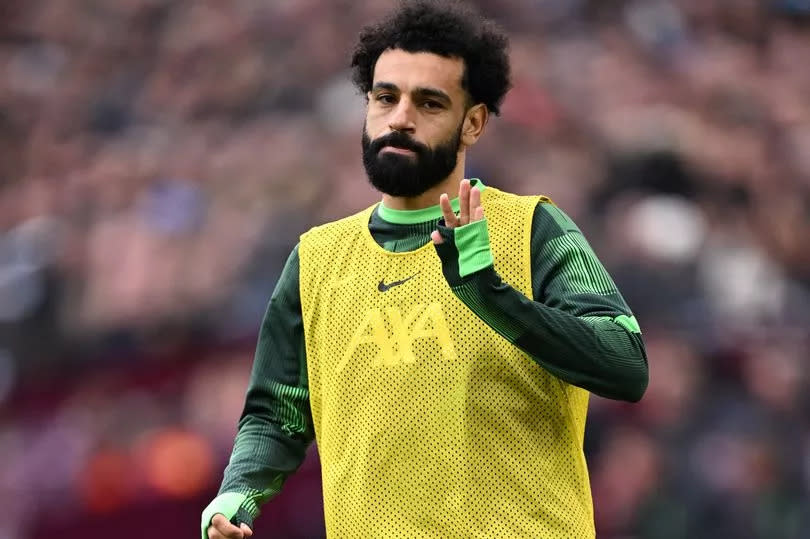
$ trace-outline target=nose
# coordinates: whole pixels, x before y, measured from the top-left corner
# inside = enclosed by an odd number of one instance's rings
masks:
[[[396,106],[392,111],[389,120],[389,128],[393,131],[407,132],[412,135],[415,131],[415,108],[409,99],[403,98],[398,102]]]

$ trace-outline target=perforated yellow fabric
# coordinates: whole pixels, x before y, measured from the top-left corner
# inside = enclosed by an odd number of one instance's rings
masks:
[[[487,327],[453,295],[442,274],[439,260],[431,243],[409,253],[389,253],[376,244],[367,228],[372,209],[312,230],[302,236],[299,250],[302,309],[305,330],[311,407],[322,466],[327,535],[338,538],[405,537],[479,538],[510,537],[569,539],[594,536],[591,496],[582,446],[588,394],[548,374],[521,351]],[[530,228],[537,197],[519,197],[488,187],[482,194],[496,269],[505,281],[531,297]]]

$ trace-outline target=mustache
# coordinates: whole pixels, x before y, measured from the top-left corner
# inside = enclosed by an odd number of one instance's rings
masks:
[[[424,145],[414,140],[409,136],[399,131],[393,131],[374,140],[370,143],[370,150],[376,155],[383,147],[388,146],[414,151],[417,155],[423,155],[427,152],[428,148]]]

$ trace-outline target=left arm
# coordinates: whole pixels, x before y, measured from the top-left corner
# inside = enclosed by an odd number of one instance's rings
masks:
[[[489,250],[489,240],[477,190],[465,193],[463,187],[459,198],[470,200],[466,224],[461,224],[465,216],[463,204],[459,216],[445,214],[445,223],[433,236],[446,280],[457,297],[495,331],[525,352],[541,366],[562,380],[604,397],[635,402],[644,394],[648,380],[648,369],[645,350],[638,325],[612,281],[576,226],[554,205],[540,203],[534,215],[532,234],[533,280],[534,298],[529,298],[502,280],[495,270]]]

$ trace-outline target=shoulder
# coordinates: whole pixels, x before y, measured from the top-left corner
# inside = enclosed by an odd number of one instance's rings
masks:
[[[533,230],[535,235],[540,236],[548,240],[571,233],[582,235],[582,233],[580,229],[571,217],[549,199],[544,197],[535,206],[533,220]]]
[[[508,211],[521,210],[525,210],[531,213],[536,205],[545,202],[551,202],[549,198],[541,195],[521,195],[501,190],[493,187],[487,186],[482,194],[482,204],[485,208],[490,207],[495,207],[504,209]]]
[[[523,215],[532,215],[532,229],[537,232],[539,224],[541,232],[552,237],[558,236],[569,232],[580,232],[578,228],[571,218],[560,209],[556,205],[549,197],[542,195],[520,195],[490,187],[487,187],[483,195],[482,202],[485,208],[492,207],[503,209],[510,213],[516,210],[522,211]]]
[[[367,221],[376,204],[369,207],[349,216],[313,227],[301,235],[300,240],[303,245],[314,240],[321,240],[330,241],[336,238],[344,236],[348,230],[355,229],[359,230],[361,222]]]

